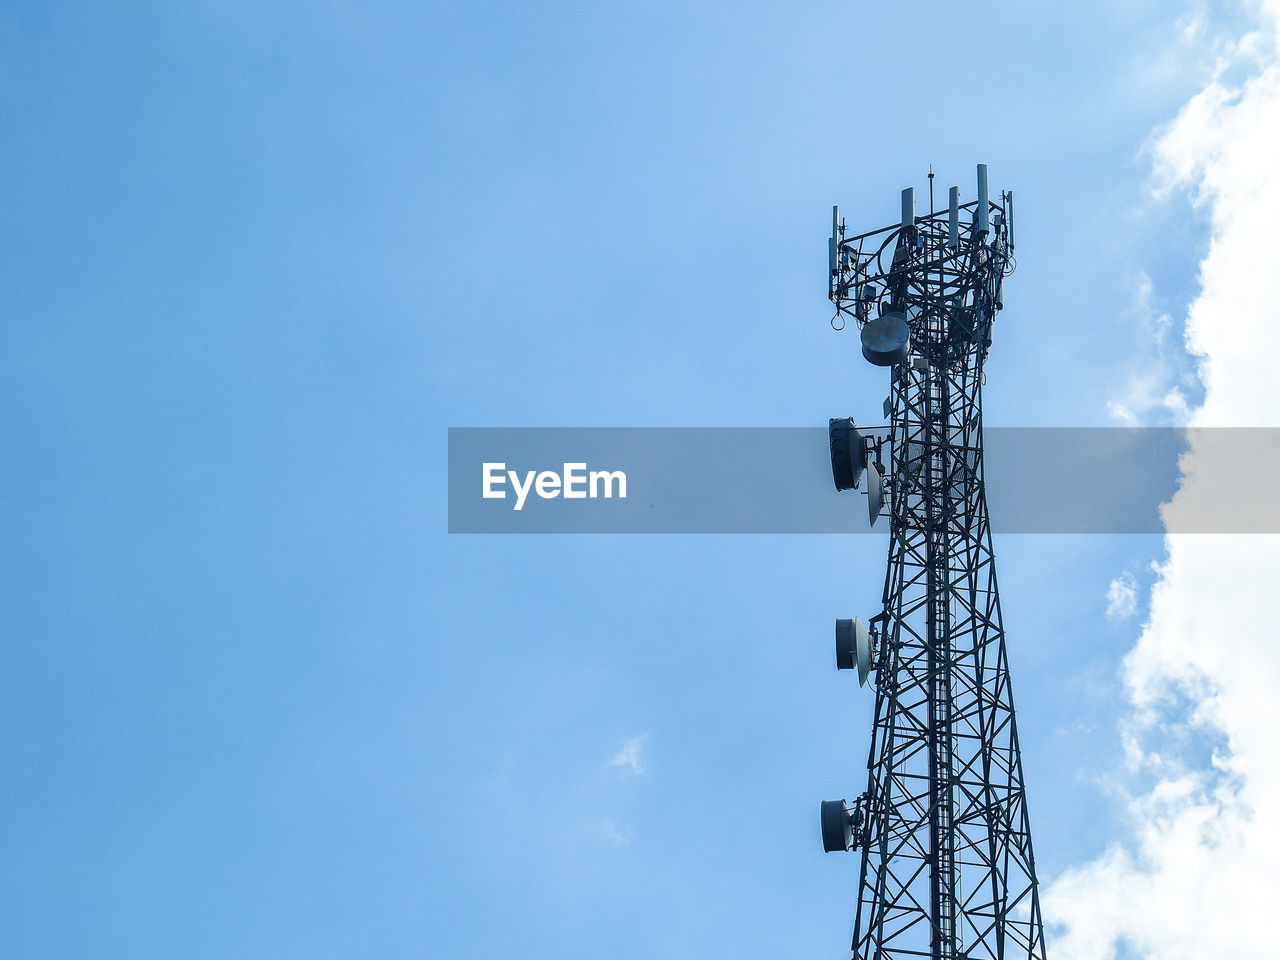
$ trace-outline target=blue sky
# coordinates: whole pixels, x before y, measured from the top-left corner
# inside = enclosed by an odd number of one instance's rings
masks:
[[[927,165],[970,196],[975,162],[1017,195],[1018,258],[989,365],[988,424],[1106,425],[1142,370],[1197,397],[1175,328],[1192,297],[1207,228],[1183,197],[1151,198],[1147,144],[1204,82],[1213,49],[1185,40],[1163,4],[678,4],[224,4],[8,5],[0,16],[4,230],[2,604],[0,671],[0,953],[12,957],[831,956],[846,948],[857,863],[819,853],[817,802],[861,790],[871,699],[831,669],[831,619],[870,611],[884,571],[881,537],[451,537],[444,531],[448,426],[809,426],[836,415],[876,416],[886,383],[827,322],[825,250],[831,203],[860,229],[892,222],[903,185],[925,191]],[[1092,858],[1116,837],[1114,804],[1097,780],[1120,756],[1117,666],[1139,628],[1105,617],[1107,585],[1126,569],[1149,585],[1156,537],[1004,537],[997,547],[1041,877]],[[1172,350],[1152,345],[1148,320],[1173,316]],[[1153,403],[1137,419],[1166,423]]]

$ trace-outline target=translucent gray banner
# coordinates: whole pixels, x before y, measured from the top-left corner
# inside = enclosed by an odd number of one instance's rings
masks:
[[[827,429],[811,428],[450,428],[449,433],[449,532],[455,533],[870,533],[865,489],[838,494],[831,481]],[[1280,429],[1078,428],[990,428],[985,431],[987,497],[992,526],[996,532],[1051,533],[1280,532],[1280,517],[1270,483],[1280,465]],[[887,530],[887,515],[876,522],[875,532]]]

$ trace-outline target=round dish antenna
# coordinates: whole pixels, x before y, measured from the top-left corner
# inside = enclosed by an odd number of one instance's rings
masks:
[[[866,444],[861,433],[857,430],[851,417],[829,419],[829,439],[831,463],[834,482],[837,490],[842,491],[857,488],[867,463]]]
[[[844,800],[821,801],[821,831],[824,852],[840,852],[847,851],[853,843],[853,829],[852,816]]]
[[[837,670],[852,669],[856,666],[856,647],[854,621],[850,619],[837,619],[835,623],[836,659]]]
[[[864,325],[861,332],[862,353],[867,361],[878,366],[892,366],[906,359],[909,351],[910,335],[905,315],[899,312],[888,312]]]

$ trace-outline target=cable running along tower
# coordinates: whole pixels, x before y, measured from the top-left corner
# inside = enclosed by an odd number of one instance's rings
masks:
[[[832,469],[837,489],[853,489],[865,479],[871,522],[888,513],[889,545],[881,608],[868,618],[836,621],[837,667],[857,670],[860,682],[873,681],[875,708],[865,792],[854,801],[824,801],[820,820],[825,850],[857,850],[860,867],[852,949],[855,960],[1043,960],[1046,951],[984,484],[981,394],[993,320],[1002,306],[1002,282],[1013,270],[1013,194],[989,198],[986,165],[977,167],[977,201],[963,203],[952,186],[947,207],[934,211],[930,171],[930,213],[917,219],[912,188],[903,191],[900,224],[850,236],[835,209],[829,248],[829,296],[836,308],[833,327],[857,326],[865,359],[890,371],[887,433],[863,435],[850,417],[830,421]]]

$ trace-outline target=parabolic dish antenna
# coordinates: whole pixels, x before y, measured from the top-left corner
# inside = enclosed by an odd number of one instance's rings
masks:
[[[872,661],[871,638],[866,626],[859,618],[836,620],[836,659],[837,669],[857,669],[860,686],[864,686],[869,675]]]
[[[874,526],[883,506],[883,483],[879,472],[874,463],[869,462],[866,466],[868,507],[870,525]]]
[[[905,315],[898,312],[890,312],[868,322],[861,330],[862,351],[865,359],[874,365],[881,366],[892,366],[904,360],[908,356],[910,336]]]
[[[867,629],[860,619],[855,618],[853,627],[859,686],[865,686],[871,667],[871,654],[870,637]]]

